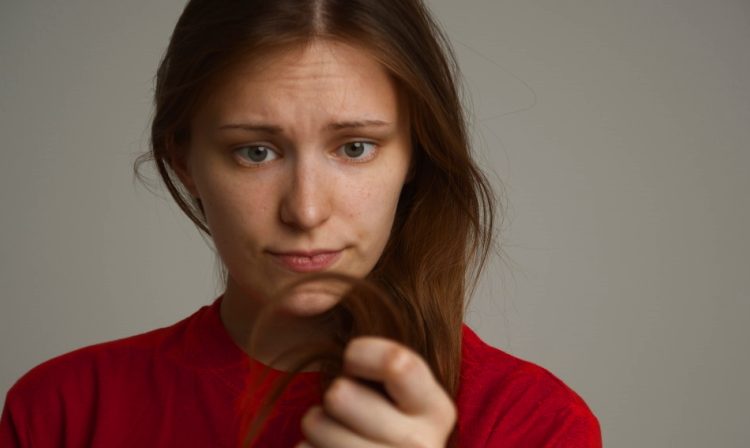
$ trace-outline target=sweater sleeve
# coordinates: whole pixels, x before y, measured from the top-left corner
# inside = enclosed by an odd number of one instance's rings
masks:
[[[21,377],[11,388],[7,394],[0,423],[0,447],[33,447],[38,448],[68,446],[87,446],[89,441],[86,425],[80,424],[86,421],[92,398],[90,385],[94,383],[87,365],[88,357],[79,355],[74,352],[72,356],[66,355],[50,360],[37,366]]]
[[[599,424],[596,418],[590,411],[581,409],[574,409],[546,419],[538,415],[530,415],[523,421],[513,425],[506,421],[499,421],[491,428],[489,437],[481,444],[488,448],[526,447],[543,448],[602,448],[602,438]]]
[[[548,448],[602,448],[602,438],[599,423],[595,416],[587,409],[574,409],[562,418],[560,422],[545,438],[538,446]]]
[[[526,374],[536,379],[532,381],[511,381],[505,393],[513,398],[509,404],[501,407],[488,439],[486,446],[494,448],[513,446],[523,446],[545,448],[602,448],[602,437],[598,420],[581,398],[545,370],[531,366],[535,372]]]
[[[6,399],[0,420],[0,447],[6,448],[14,448],[29,447],[33,446],[32,441],[29,436],[30,432],[28,426],[28,422],[25,416],[29,414],[24,412],[23,399],[19,399],[18,394],[18,384],[7,393]]]
[[[55,393],[45,394],[48,390],[43,387],[34,387],[29,381],[29,377],[24,377],[8,392],[0,422],[0,447],[6,448],[37,447],[56,446],[64,440],[61,436],[63,432],[62,423],[64,418],[60,413],[61,407]]]
[[[3,409],[2,416],[0,419],[0,446],[10,448],[21,448],[19,447],[30,446],[21,442],[20,430],[17,426],[13,413],[7,399],[6,398],[6,403]]]
[[[457,403],[459,408],[459,432],[462,446],[496,448],[525,447],[558,448],[602,448],[602,438],[598,419],[581,397],[547,369],[504,352],[485,343],[469,328],[465,326],[461,379]]]

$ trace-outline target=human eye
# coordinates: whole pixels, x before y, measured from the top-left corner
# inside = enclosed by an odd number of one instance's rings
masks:
[[[370,160],[375,156],[377,150],[377,146],[374,142],[360,141],[353,141],[344,144],[338,148],[338,153],[349,160],[356,162],[364,162]]]
[[[237,148],[232,152],[235,154],[241,159],[240,162],[247,165],[255,166],[264,164],[276,159],[279,157],[278,153],[269,147],[264,145],[246,145]]]

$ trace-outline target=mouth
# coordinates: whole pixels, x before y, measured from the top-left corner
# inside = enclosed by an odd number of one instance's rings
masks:
[[[268,252],[276,262],[284,268],[299,273],[305,273],[321,271],[333,265],[341,256],[343,250],[317,250],[319,251],[299,252]]]

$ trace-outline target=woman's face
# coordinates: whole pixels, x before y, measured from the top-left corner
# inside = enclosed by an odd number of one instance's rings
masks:
[[[215,245],[230,274],[227,293],[265,300],[286,284],[306,272],[335,271],[362,278],[370,272],[382,253],[390,233],[401,190],[408,176],[411,158],[410,133],[404,105],[399,101],[396,86],[383,67],[362,50],[330,41],[317,40],[310,45],[242,64],[221,82],[195,114],[191,128],[191,139],[185,163],[177,166],[179,176],[190,192],[201,200]],[[330,299],[302,295],[288,303],[294,313],[303,315],[321,311],[333,305]]]

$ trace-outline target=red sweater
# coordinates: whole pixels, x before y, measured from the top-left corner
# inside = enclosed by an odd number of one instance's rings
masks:
[[[80,349],[45,362],[24,375],[8,392],[0,424],[0,447],[177,447],[236,447],[240,431],[239,409],[250,368],[259,364],[247,357],[231,339],[220,320],[218,299],[210,306],[205,306],[189,317],[171,326],[135,336]],[[514,357],[486,344],[466,325],[463,330],[463,353],[460,388],[457,398],[459,441],[460,447],[601,447],[601,436],[598,421],[580,397],[545,369]],[[290,447],[300,440],[299,420],[309,406],[320,399],[308,393],[319,378],[318,373],[308,372],[298,375],[277,405],[277,413],[269,422],[259,447]]]

